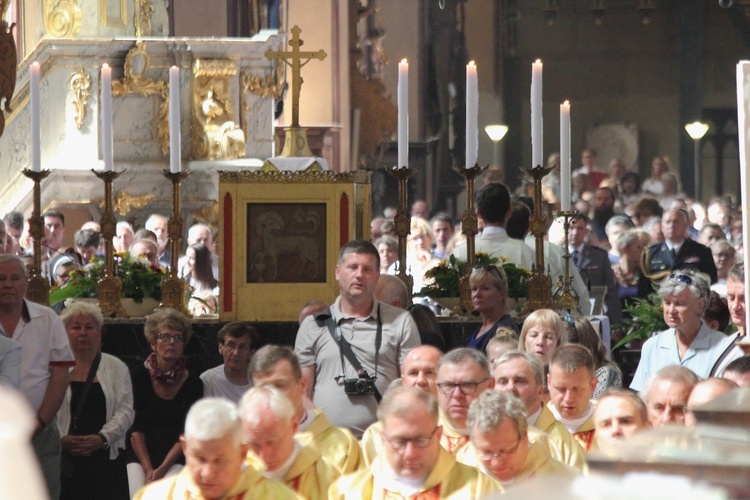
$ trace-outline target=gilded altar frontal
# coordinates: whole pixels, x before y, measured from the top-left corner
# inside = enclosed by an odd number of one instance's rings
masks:
[[[223,235],[220,259],[221,303],[220,319],[230,321],[295,321],[302,306],[312,299],[332,302],[339,291],[334,272],[340,247],[352,239],[369,238],[370,204],[369,175],[363,171],[340,173],[313,170],[301,172],[271,170],[259,171],[219,172],[220,231]]]

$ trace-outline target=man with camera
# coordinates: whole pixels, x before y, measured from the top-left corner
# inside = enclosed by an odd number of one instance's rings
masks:
[[[310,381],[307,391],[315,406],[324,412],[334,426],[347,427],[358,438],[376,419],[378,403],[390,382],[400,376],[399,368],[409,350],[420,344],[417,327],[407,311],[380,302],[373,296],[379,275],[379,255],[373,243],[362,240],[353,240],[342,247],[335,274],[341,292],[331,307],[303,321],[297,335],[295,347],[304,376]]]

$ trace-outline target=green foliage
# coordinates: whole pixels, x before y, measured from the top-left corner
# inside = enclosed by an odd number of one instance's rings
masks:
[[[623,310],[623,319],[621,323],[613,326],[613,330],[618,329],[627,332],[625,337],[616,344],[612,349],[616,349],[635,339],[644,340],[661,331],[668,329],[668,327],[664,320],[663,313],[662,300],[660,294],[654,293],[643,299],[637,299],[634,304],[630,305]]]
[[[152,267],[148,261],[131,256],[128,252],[114,254],[115,274],[120,278],[122,285],[122,297],[132,299],[137,303],[141,303],[146,297],[161,301],[161,282],[164,274],[161,269]],[[102,275],[104,267],[104,257],[96,256],[89,264],[82,269],[71,272],[71,279],[64,287],[53,287],[50,292],[50,306],[70,298],[96,298],[98,281]]]
[[[456,258],[452,254],[447,260],[428,270],[425,274],[425,279],[433,281],[428,285],[424,286],[417,295],[435,298],[456,297],[460,296],[460,278],[467,270],[467,262]],[[508,297],[516,299],[528,297],[527,278],[531,275],[529,271],[510,262],[503,258],[490,257],[487,253],[476,253],[475,258],[475,266],[480,267],[501,264],[507,276],[509,288]]]

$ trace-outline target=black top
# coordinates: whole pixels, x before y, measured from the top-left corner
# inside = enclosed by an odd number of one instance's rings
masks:
[[[85,382],[74,381],[70,383],[71,393],[70,407],[71,417],[70,427],[68,430],[68,435],[90,435],[99,433],[106,421],[106,403],[105,396],[100,384],[97,382],[92,382],[81,412],[76,424],[76,428],[73,427],[72,415],[79,403],[80,398]]]
[[[710,248],[690,239],[685,239],[678,253],[673,258],[665,242],[652,245],[647,249],[648,274],[658,273],[666,270],[693,269],[700,271],[708,275],[712,284],[717,282],[717,271]],[[653,293],[654,285],[650,280],[644,277],[638,284],[640,296],[646,296]]]
[[[142,365],[135,368],[131,373],[134,400],[135,418],[132,428],[132,432],[140,432],[144,434],[146,445],[152,466],[156,468],[161,464],[169,451],[178,440],[184,429],[185,418],[192,404],[203,397],[203,385],[198,376],[191,371],[182,386],[173,399],[169,400],[162,399],[154,392],[150,375],[147,369]],[[184,463],[182,456],[176,463]]]
[[[519,334],[519,330],[518,326],[509,314],[505,314],[495,323],[491,329],[486,332],[478,339],[477,336],[481,330],[481,326],[470,336],[467,342],[467,347],[477,349],[486,354],[486,347],[490,339],[494,337],[496,332],[499,327],[506,327],[511,329],[517,334]]]

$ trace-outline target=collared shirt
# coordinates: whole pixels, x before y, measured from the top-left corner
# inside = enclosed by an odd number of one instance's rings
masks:
[[[302,367],[316,365],[313,402],[316,408],[322,410],[334,426],[349,428],[357,438],[375,421],[378,404],[373,395],[347,395],[344,391],[344,379],[337,379],[342,373],[342,364],[339,345],[330,334],[325,321],[317,321],[314,316],[308,316],[301,325],[296,338],[295,349]],[[376,386],[383,395],[390,382],[400,376],[400,366],[409,350],[420,345],[419,333],[415,323],[407,311],[374,300],[370,314],[364,318],[354,318],[342,314],[339,305],[341,298],[337,298],[330,310],[343,336],[351,346],[353,353],[370,376],[375,375],[375,342],[379,305],[382,324],[382,342],[379,352]],[[345,358],[343,368],[345,379],[356,379],[359,375]]]
[[[696,336],[681,359],[679,355],[675,329],[670,328],[647,340],[642,347],[641,358],[630,386],[631,389],[638,391],[642,390],[647,380],[662,368],[669,365],[679,365],[690,369],[702,378],[707,378],[715,364],[733,341],[733,337],[728,337],[722,333],[710,329],[706,324],[702,323]],[[742,356],[741,350],[737,348],[736,356]],[[731,361],[735,355],[726,358]]]
[[[0,325],[0,331],[4,336],[9,337],[21,344],[21,372],[20,390],[25,396],[35,411],[39,409],[44,399],[50,375],[50,366],[75,366],[75,359],[70,348],[66,331],[62,322],[52,309],[23,299],[22,316],[15,329],[10,336]]]

